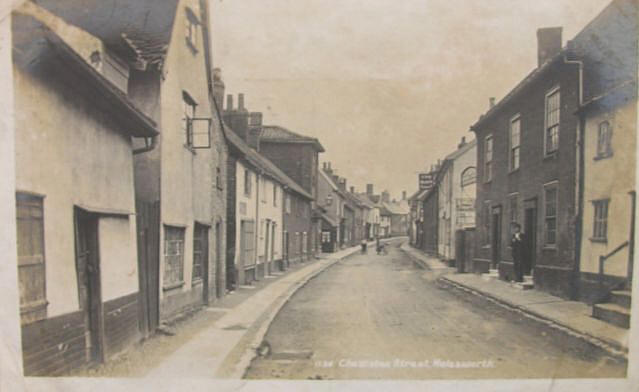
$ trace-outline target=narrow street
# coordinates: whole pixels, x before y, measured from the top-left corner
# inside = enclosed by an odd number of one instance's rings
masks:
[[[250,379],[288,378],[297,379],[426,379],[624,377],[626,364],[615,360],[599,349],[478,298],[440,285],[429,272],[419,268],[394,243],[387,255],[377,256],[370,249],[367,255],[356,255],[339,262],[312,280],[295,294],[275,318],[265,338],[270,348],[269,353],[254,360],[245,376]]]

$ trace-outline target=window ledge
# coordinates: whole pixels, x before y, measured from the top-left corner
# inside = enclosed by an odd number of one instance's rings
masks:
[[[597,161],[610,158],[613,156],[613,153],[610,153],[606,154],[598,155],[592,158],[594,159],[592,160]]]
[[[202,285],[203,283],[203,278],[196,278],[192,280],[192,286]]]
[[[546,160],[556,159],[557,157],[557,150],[556,150],[552,152],[550,152],[545,154],[543,158],[544,162]]]
[[[184,281],[180,281],[178,282],[166,285],[163,286],[163,291],[168,291],[183,287],[185,283]]]
[[[588,239],[594,243],[598,243],[607,244],[608,242],[606,238],[598,238],[592,237]]]
[[[544,245],[542,248],[542,250],[547,251],[557,251],[557,249],[556,245]]]
[[[517,167],[517,168],[509,170],[509,174],[508,172],[509,175],[515,173],[519,172],[519,167]]]

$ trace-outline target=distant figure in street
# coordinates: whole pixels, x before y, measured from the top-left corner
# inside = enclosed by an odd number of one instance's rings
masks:
[[[512,229],[511,246],[514,265],[514,273],[516,282],[523,282],[523,253],[524,235],[521,231],[521,227],[518,223],[514,222],[511,225]]]
[[[361,250],[362,254],[368,253],[367,252],[367,243],[365,239],[362,239],[361,244]]]

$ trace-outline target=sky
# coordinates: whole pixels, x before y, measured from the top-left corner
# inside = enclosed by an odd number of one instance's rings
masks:
[[[282,126],[296,132],[318,138],[326,150],[320,157],[320,162],[331,162],[333,169],[358,191],[364,191],[366,183],[374,183],[376,193],[388,188],[393,198],[400,198],[403,190],[411,194],[417,190],[417,174],[455,150],[461,138],[474,139],[469,127],[488,109],[489,97],[502,98],[537,65],[536,30],[541,27],[562,26],[564,44],[573,37],[608,4],[609,0],[326,0],[211,0],[213,65],[221,68],[227,94],[244,93],[247,110],[264,112],[264,124]]]

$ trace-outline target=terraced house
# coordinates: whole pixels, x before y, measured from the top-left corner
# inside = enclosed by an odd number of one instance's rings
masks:
[[[580,147],[584,139],[585,122],[576,114],[585,104],[620,84],[636,79],[637,39],[636,27],[637,3],[631,0],[615,0],[566,45],[562,45],[561,28],[538,29],[538,66],[498,103],[490,108],[471,128],[477,138],[477,229],[474,264],[475,271],[493,271],[502,279],[513,279],[513,266],[509,244],[511,221],[521,224],[526,237],[524,271],[531,276],[535,287],[559,296],[586,300],[590,296],[587,281],[592,281],[592,275],[580,272],[582,260],[590,260],[588,255],[580,255],[581,242],[596,242],[601,240],[607,210],[604,203],[596,204],[602,195],[597,195],[594,200],[584,200],[583,189],[589,186],[580,179],[592,165],[584,166],[584,161],[595,159],[590,146],[585,153]],[[598,231],[591,238],[584,240],[582,223],[592,219],[583,212],[595,216]],[[603,128],[602,144],[606,144],[610,134]],[[598,254],[611,249],[587,249]],[[594,262],[588,261],[587,271],[593,271]],[[634,187],[628,184],[624,188],[626,192]]]

